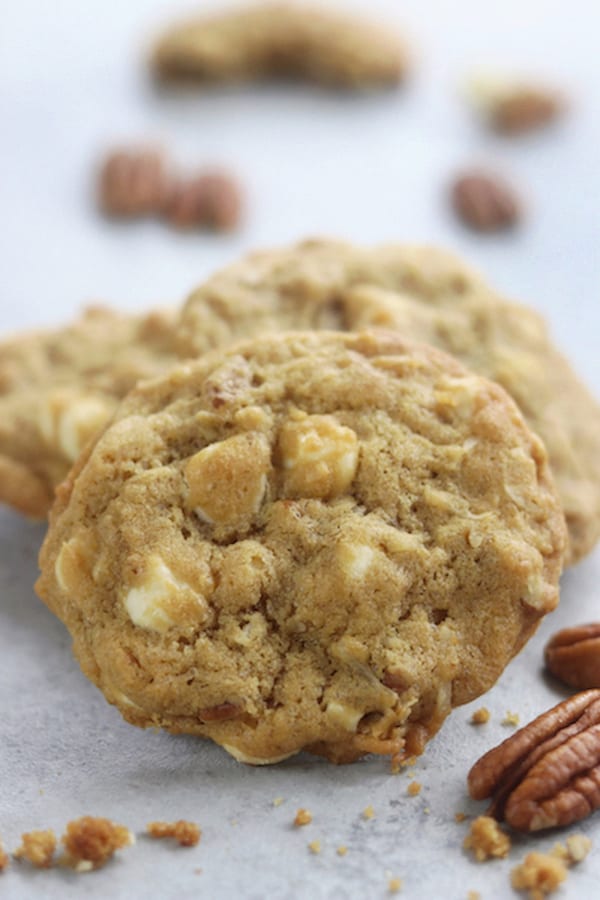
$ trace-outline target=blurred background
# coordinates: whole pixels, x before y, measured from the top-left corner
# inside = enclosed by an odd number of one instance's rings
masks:
[[[225,2],[178,2],[135,0],[110,5],[103,0],[20,0],[16,4],[3,1],[0,40],[0,133],[2,216],[0,227],[0,329],[5,330],[66,320],[84,303],[100,300],[126,309],[177,303],[206,275],[250,249],[281,244],[311,235],[338,236],[361,242],[401,241],[442,243],[461,252],[503,292],[538,307],[549,316],[558,337],[588,380],[600,387],[600,357],[597,353],[600,220],[600,66],[597,47],[600,7],[588,0],[511,0],[483,5],[475,0],[348,0],[328,4],[387,20],[404,34],[415,61],[411,77],[398,89],[362,95],[339,93],[301,84],[230,87],[182,92],[155,89],[146,66],[148,48],[163,26],[188,13],[232,5]],[[218,162],[238,174],[248,194],[246,219],[234,235],[177,234],[150,220],[121,224],[103,220],[95,206],[95,169],[102,154],[117,144],[161,142],[179,165],[191,170]],[[538,78],[563,90],[571,98],[571,112],[555,126],[523,138],[502,138],[481,127],[462,96],[465,77],[482,69]],[[511,179],[524,198],[527,214],[521,227],[507,235],[481,236],[466,231],[452,216],[447,201],[448,184],[458,171],[479,162],[497,169]]]

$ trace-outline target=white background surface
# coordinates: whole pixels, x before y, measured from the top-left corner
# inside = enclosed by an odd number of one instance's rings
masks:
[[[400,23],[415,48],[415,75],[402,90],[356,98],[303,87],[245,88],[172,95],[154,90],[144,70],[144,48],[155,30],[185,5],[158,0],[53,0],[0,0],[0,331],[65,321],[85,302],[99,299],[130,309],[178,302],[195,283],[245,250],[316,234],[373,242],[384,240],[432,241],[456,248],[482,269],[501,290],[541,309],[582,375],[600,395],[599,325],[600,135],[599,7],[591,0],[513,0],[483,4],[474,0],[384,0],[344,3]],[[473,888],[485,898],[511,896],[507,872],[528,850],[551,847],[555,834],[518,842],[510,861],[476,865],[460,851],[465,827],[454,824],[454,812],[481,810],[466,798],[465,776],[473,760],[508,733],[499,722],[510,708],[524,721],[561,698],[559,690],[541,675],[541,651],[547,636],[564,623],[598,619],[599,551],[564,577],[562,604],[485,700],[493,720],[480,730],[468,725],[470,708],[458,709],[416,767],[422,795],[407,797],[407,775],[390,776],[385,761],[373,759],[343,769],[303,756],[264,770],[243,767],[206,742],[135,730],[84,680],[70,654],[68,635],[35,598],[32,588],[43,529],[0,511],[0,834],[11,849],[23,830],[51,826],[60,831],[68,819],[86,813],[109,816],[141,832],[149,819],[192,818],[205,832],[198,848],[186,851],[144,840],[102,871],[84,877],[61,871],[33,873],[17,866],[0,878],[1,897],[145,897],[343,898],[386,897],[387,872],[404,879],[403,897],[462,898]],[[114,225],[100,220],[93,205],[93,168],[104,147],[149,139],[161,140],[182,166],[229,163],[248,186],[248,215],[243,229],[233,237],[174,234],[156,223]],[[574,97],[572,114],[548,133],[512,141],[492,137],[477,126],[460,100],[464,76],[482,64],[543,76],[563,86]],[[495,165],[520,185],[528,201],[527,222],[513,235],[483,239],[460,229],[447,210],[444,191],[457,168],[479,162]],[[594,839],[596,850],[560,891],[563,897],[594,897],[600,876],[600,820],[597,815],[579,827]],[[315,823],[299,831],[290,826],[298,806],[311,808]],[[321,856],[309,855],[307,842],[322,840]],[[372,804],[376,818],[365,822],[360,811]],[[349,846],[346,858],[334,853],[340,843]]]

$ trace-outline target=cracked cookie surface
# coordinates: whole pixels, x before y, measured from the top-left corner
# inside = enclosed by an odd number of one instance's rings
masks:
[[[402,80],[408,68],[408,55],[406,49],[390,28],[350,15],[309,5],[277,3],[262,3],[211,14],[175,26],[163,35],[156,46],[151,62],[156,75],[166,80],[185,78],[203,82],[263,80],[269,78],[295,78],[343,88],[372,88],[394,84]]]
[[[26,333],[4,341],[0,346],[0,500],[35,518],[46,516],[54,498],[54,488],[66,475],[85,443],[105,425],[120,399],[141,379],[161,372],[176,359],[172,316],[165,312],[126,316],[103,307],[91,307],[75,322],[63,329]]]
[[[543,318],[527,307],[501,299],[480,277],[452,254],[433,248],[397,245],[363,248],[335,241],[310,241],[286,249],[256,253],[223,270],[192,294],[183,312],[180,324],[181,353],[200,352],[247,335],[286,329],[321,328],[348,330],[374,326],[398,329],[406,337],[430,343],[457,357],[470,368],[502,385],[517,402],[532,429],[544,440],[560,494],[570,535],[567,562],[573,563],[590,551],[600,536],[600,408],[553,342]]]
[[[131,723],[210,737],[242,762],[271,763],[304,749],[347,763],[368,752],[418,754],[452,709],[488,689],[556,601],[566,528],[543,448],[505,392],[432,347],[410,343],[394,332],[337,333],[327,331],[271,335],[210,354],[132,390],[103,434],[84,453],[59,491],[41,556],[40,596],[70,629],[80,666]]]

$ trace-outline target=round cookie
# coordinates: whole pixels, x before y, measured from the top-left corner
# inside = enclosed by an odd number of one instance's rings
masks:
[[[172,316],[164,312],[126,316],[106,308],[94,307],[86,310],[79,320],[61,330],[28,333],[4,342],[0,347],[0,502],[7,503],[29,516],[41,518],[46,516],[54,498],[54,488],[66,475],[84,444],[106,424],[120,399],[142,378],[157,375],[176,360]]]
[[[310,241],[282,250],[254,254],[220,272],[191,295],[183,311],[179,329],[182,354],[198,353],[244,336],[285,329],[328,328],[347,330],[373,326],[391,327],[416,340],[426,341],[456,356],[471,369],[501,384],[514,397],[530,426],[544,440],[564,508],[570,538],[566,561],[573,564],[591,550],[600,536],[600,408],[552,342],[544,320],[532,310],[500,298],[481,278],[450,253],[431,248],[394,245],[366,249],[335,241]]]
[[[303,749],[346,763],[368,753],[418,754],[452,709],[487,690],[556,602],[565,536],[564,520],[543,447],[504,390],[431,347],[410,343],[394,332],[337,333],[324,331],[265,336],[179,367],[162,378],[141,384],[125,398],[107,429],[84,453],[58,492],[41,558],[40,596],[69,628],[82,669],[131,723],[211,737],[241,762],[273,763]]]

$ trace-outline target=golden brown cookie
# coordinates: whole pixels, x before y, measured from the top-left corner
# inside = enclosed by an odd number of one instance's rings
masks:
[[[564,520],[542,446],[504,390],[431,347],[410,343],[395,332],[298,332],[261,337],[178,367],[164,377],[138,385],[122,403],[109,427],[84,453],[59,491],[41,557],[40,595],[69,628],[81,667],[131,723],[210,737],[243,762],[270,764],[306,748],[341,763],[368,752],[418,754],[452,709],[486,691],[555,603],[565,539]]]
[[[348,14],[311,5],[269,2],[239,7],[203,16],[174,27],[165,33],[157,44],[152,59],[152,68],[161,79],[189,78],[201,82],[244,81],[271,78],[297,78],[342,88],[372,88],[398,83],[405,76],[408,66],[407,50],[391,29]]]
[[[368,249],[332,241],[310,241],[282,250],[254,254],[220,272],[192,294],[182,314],[180,329],[181,353],[199,352],[242,336],[283,329],[326,328],[346,330],[374,326],[396,328],[406,336],[432,344],[456,356],[470,368],[502,385],[516,400],[531,427],[545,442],[562,501],[571,539],[566,562],[573,563],[590,551],[600,536],[600,408],[553,343],[543,319],[527,307],[507,301],[497,295],[480,276],[451,254],[434,248],[391,245]]]
[[[141,378],[157,374],[175,360],[172,316],[164,312],[128,317],[105,308],[94,307],[86,310],[79,320],[59,331],[20,334],[0,345],[0,500],[33,517],[45,517],[53,500],[55,487],[65,476],[84,445],[110,418],[119,399]]]

